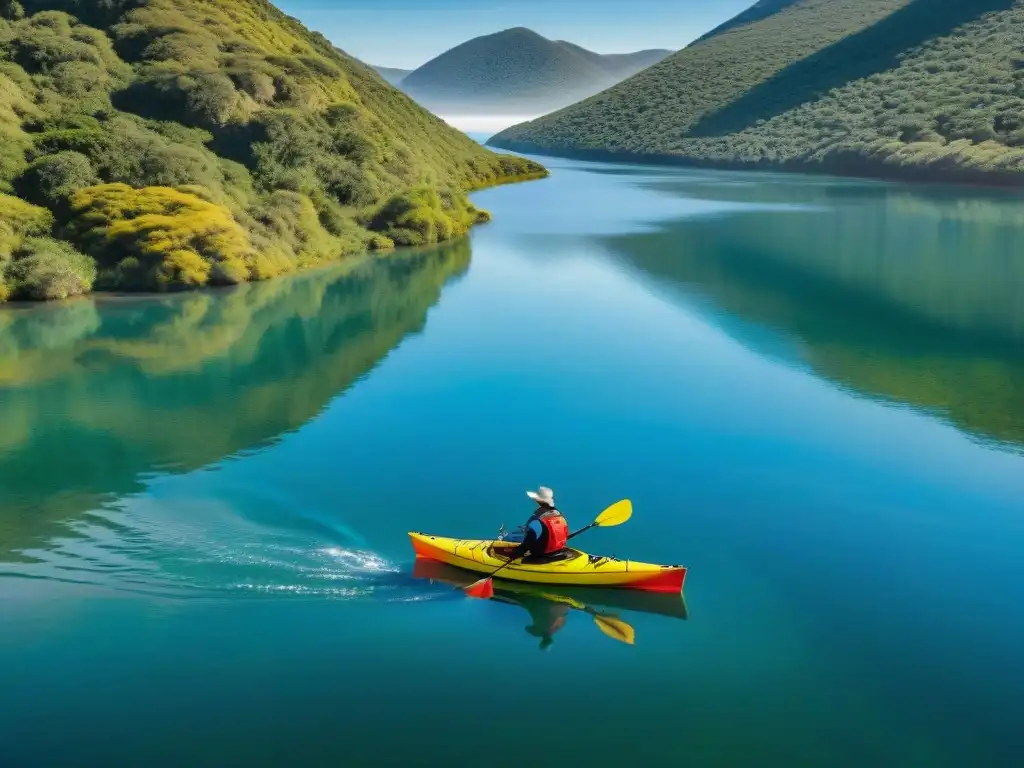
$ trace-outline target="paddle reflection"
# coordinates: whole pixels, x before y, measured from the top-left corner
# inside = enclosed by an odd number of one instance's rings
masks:
[[[503,580],[499,577],[494,579],[494,601],[519,606],[528,612],[531,623],[524,630],[540,640],[539,648],[544,651],[553,645],[555,635],[564,627],[574,612],[589,616],[599,631],[616,641],[631,645],[636,642],[636,633],[629,620],[619,612],[631,612],[661,615],[670,618],[686,620],[688,616],[685,600],[681,594],[663,594],[621,589],[584,588],[533,584]],[[413,575],[417,578],[463,588],[480,579],[478,575],[432,560],[420,558],[415,561]]]

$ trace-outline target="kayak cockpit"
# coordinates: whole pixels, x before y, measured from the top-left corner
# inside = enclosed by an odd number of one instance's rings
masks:
[[[557,552],[547,555],[529,555],[523,558],[520,562],[525,565],[545,565],[570,561],[586,555],[582,552],[568,547]],[[488,548],[488,554],[500,560],[508,560],[510,555],[518,545],[514,543],[497,543]]]

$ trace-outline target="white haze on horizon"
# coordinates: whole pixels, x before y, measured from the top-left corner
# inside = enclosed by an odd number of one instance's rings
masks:
[[[541,115],[508,116],[494,115],[475,116],[459,115],[439,115],[446,123],[459,130],[469,134],[484,134],[493,135],[513,125],[535,119]]]

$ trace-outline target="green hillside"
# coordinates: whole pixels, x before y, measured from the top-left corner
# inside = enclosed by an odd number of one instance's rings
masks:
[[[388,82],[393,85],[397,86],[412,70],[378,66],[371,67]]]
[[[605,56],[563,41],[552,41],[526,28],[515,28],[472,39],[440,55],[405,77],[401,84],[403,89],[419,102],[436,112],[445,114],[524,113],[539,113],[565,106],[607,88],[668,55],[669,51],[642,51],[637,53]]]
[[[0,0],[0,300],[62,298],[94,289],[169,290],[264,279],[353,252],[449,239],[487,216],[469,205],[463,191],[484,185],[545,174],[541,166],[488,152],[407,99],[370,69],[261,0]]]
[[[509,129],[490,140],[495,147],[607,158],[639,158],[740,168],[775,168],[876,176],[1018,184],[1024,172],[1024,0],[766,0],[749,10],[744,20],[727,23],[707,37],[606,92],[554,114]]]
[[[799,0],[759,0],[749,8],[722,24],[706,33],[694,42],[699,42],[734,28],[750,24],[768,17],[801,1]]]

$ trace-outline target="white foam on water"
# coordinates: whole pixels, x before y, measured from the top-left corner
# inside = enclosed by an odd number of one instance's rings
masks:
[[[325,549],[324,553],[341,562],[349,565],[358,570],[379,573],[393,573],[399,571],[396,566],[372,552],[355,550],[347,550],[336,547]]]
[[[347,529],[332,510],[311,510],[279,494],[238,494],[236,490],[163,492],[124,498],[68,524],[68,533],[22,553],[31,562],[0,564],[0,574],[47,580],[91,584],[112,589],[186,597],[238,593],[269,596],[317,596],[340,599],[377,598],[395,590],[410,588],[397,566],[366,547],[361,537]]]
[[[369,594],[369,590],[352,588],[348,589],[314,589],[301,585],[239,583],[231,586],[238,590],[269,594],[284,594],[308,596],[322,596],[352,598],[362,597]]]

